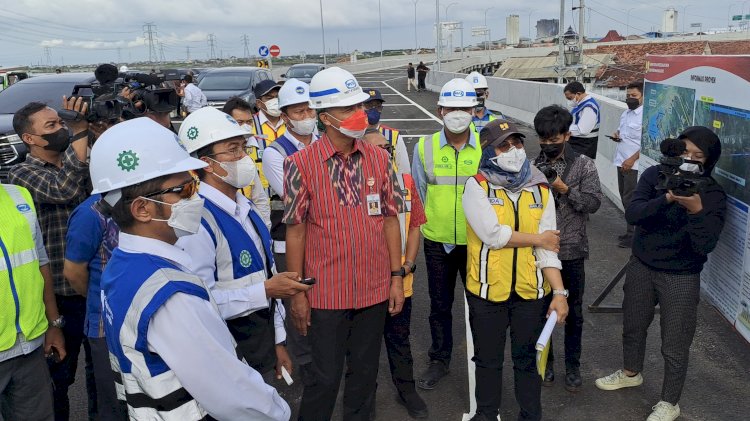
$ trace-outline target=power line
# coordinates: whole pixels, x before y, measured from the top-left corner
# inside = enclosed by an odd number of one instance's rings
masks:
[[[163,62],[161,63],[166,62],[163,43],[160,42],[159,45],[160,57],[160,61]]]
[[[244,55],[245,59],[249,61],[250,56],[249,41],[249,36],[245,33],[241,38],[244,48]]]
[[[152,63],[157,60],[157,56],[155,42],[157,36],[156,25],[152,22],[148,22],[143,25],[144,36],[148,45],[149,55],[149,62]]]
[[[210,52],[209,55],[209,59],[213,60],[216,59],[216,49],[215,51],[216,43],[216,36],[212,33],[210,33],[207,38],[208,43]]]
[[[63,29],[67,31],[82,32],[87,33],[100,34],[104,33],[115,34],[138,33],[138,30],[128,31],[111,31],[103,30],[99,29],[93,30],[82,29],[75,26],[62,25],[60,23],[32,16],[13,11],[7,10],[0,10],[0,15],[8,13],[19,16],[36,21],[40,22],[44,22],[46,27],[57,27],[57,30]],[[16,18],[11,17],[13,20],[19,20]],[[25,22],[28,23],[32,22]]]

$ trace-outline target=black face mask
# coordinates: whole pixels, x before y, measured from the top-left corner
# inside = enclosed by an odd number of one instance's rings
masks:
[[[638,99],[634,98],[627,98],[625,101],[627,106],[630,110],[634,110],[638,108],[640,106],[640,102]]]
[[[553,160],[559,157],[562,153],[564,149],[565,143],[557,143],[553,144],[540,144],[541,151],[544,156],[549,160]]]
[[[67,128],[62,126],[58,131],[42,135],[38,135],[49,143],[42,148],[48,150],[57,152],[61,152],[65,151],[70,144],[71,140],[71,137]]]

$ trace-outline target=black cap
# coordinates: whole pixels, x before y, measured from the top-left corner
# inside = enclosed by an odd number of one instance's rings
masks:
[[[684,130],[677,138],[691,141],[694,144],[704,153],[706,160],[703,166],[704,168],[704,175],[709,175],[718,161],[721,155],[721,143],[719,138],[713,131],[706,127],[702,126],[692,126]]]
[[[497,146],[499,145],[512,135],[517,135],[522,141],[526,136],[518,130],[514,123],[501,119],[497,119],[490,122],[481,129],[480,136],[480,142],[483,149],[489,146]]]
[[[254,89],[254,94],[256,99],[260,99],[264,95],[265,95],[274,89],[280,89],[281,85],[277,84],[274,80],[264,80],[257,83]]]
[[[367,102],[377,100],[384,102],[386,102],[383,98],[381,93],[379,90],[375,89],[365,89],[364,92],[368,94],[370,97],[364,102]]]

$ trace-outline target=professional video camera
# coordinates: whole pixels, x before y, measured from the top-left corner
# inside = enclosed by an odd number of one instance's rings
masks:
[[[686,150],[685,142],[682,140],[667,138],[661,142],[660,149],[663,156],[660,159],[658,179],[656,190],[666,190],[671,191],[673,195],[687,197],[697,193],[704,189],[709,183],[709,179],[702,176],[704,170],[700,161],[689,160],[682,157]]]

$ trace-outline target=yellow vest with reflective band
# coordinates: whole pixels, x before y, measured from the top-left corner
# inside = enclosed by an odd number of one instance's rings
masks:
[[[402,264],[404,264],[406,260],[405,251],[406,253],[406,245],[410,229],[410,221],[413,189],[414,184],[410,174],[396,173],[398,180],[403,192],[405,212],[398,215],[400,230],[401,228]],[[404,290],[404,297],[411,297],[413,294],[413,274],[409,273],[403,280]]]
[[[268,182],[262,170],[262,159],[263,153],[266,147],[280,137],[286,132],[286,127],[283,122],[275,131],[267,122],[261,124],[259,116],[260,112],[253,115],[254,124],[252,126],[251,131],[253,135],[261,134],[267,136],[266,140],[258,138],[258,147],[252,146],[247,146],[247,153],[256,164],[257,170],[263,187],[271,198],[271,194]],[[251,199],[251,185],[242,189],[244,196]]]
[[[398,167],[396,161],[396,146],[398,142],[399,138],[399,131],[387,126],[379,125],[377,130],[382,134],[392,147],[392,155],[391,160],[393,164],[394,171],[398,172]]]
[[[448,145],[441,149],[440,144],[441,131],[434,134],[430,140],[426,137],[421,138],[418,144],[419,158],[427,176],[427,188],[425,208],[427,223],[421,226],[421,232],[428,240],[449,244],[466,245],[466,222],[462,205],[462,198],[465,182],[471,177],[477,174],[479,162],[482,155],[478,134],[470,130],[471,135],[475,137],[475,148],[468,144],[459,151]]]
[[[508,300],[513,290],[524,300],[541,299],[550,292],[550,285],[544,278],[541,269],[536,266],[537,258],[533,247],[489,249],[467,223],[467,268],[466,289],[472,294],[492,302],[500,302]],[[535,185],[531,192],[523,189],[515,206],[504,190],[491,188],[483,176],[477,174],[475,178],[487,193],[487,199],[491,204],[500,224],[509,226],[516,232],[537,234],[544,209],[548,202],[549,190],[546,186]]]
[[[471,125],[471,130],[476,133],[478,133],[482,130],[478,130],[474,120],[472,120]],[[489,116],[488,120],[482,127],[492,121],[496,120],[497,118],[494,114],[490,114],[487,116]]]
[[[44,281],[40,272],[38,256],[33,238],[33,233],[36,216],[34,205],[30,195],[26,189],[13,185],[1,184],[0,189],[0,250],[0,352],[7,350],[14,346],[18,333],[22,333],[28,341],[43,335],[47,329],[47,322],[43,300]]]

